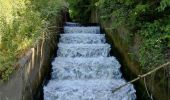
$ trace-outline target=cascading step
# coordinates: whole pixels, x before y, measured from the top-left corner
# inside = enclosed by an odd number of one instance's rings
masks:
[[[70,33],[83,33],[96,34],[100,34],[100,27],[99,26],[85,27],[73,27],[65,26],[64,29],[64,33],[67,33],[65,34]]]
[[[104,34],[100,34],[100,26],[84,27],[77,23],[67,22],[64,28],[64,33],[59,36],[61,36],[59,42],[58,47],[57,56],[52,63],[52,71],[51,75],[52,77],[48,84],[44,86],[43,91],[44,89],[44,100],[136,100],[135,90],[132,84],[129,84],[124,87],[113,93],[111,91],[124,84],[127,83],[123,77],[120,71],[120,66],[121,66],[115,57],[110,57],[109,53],[111,49],[110,45],[106,43],[105,36]]]
[[[73,44],[77,43],[90,44],[98,44],[105,43],[106,42],[105,35],[103,34],[61,34],[60,41],[58,42],[62,43],[71,44],[72,43]]]
[[[65,25],[68,26],[74,27],[75,26],[82,26],[78,23],[72,22],[66,22]]]
[[[109,44],[69,44],[59,43],[58,46],[58,50],[57,55],[60,57],[99,57],[101,56],[106,57],[108,56],[111,49]]]
[[[125,81],[120,79],[119,80],[115,80],[111,79],[113,80],[71,80],[59,81],[51,80],[48,84],[48,85],[44,87],[45,96],[45,100],[135,100],[136,96],[135,95],[135,91],[132,85],[128,85],[113,93],[112,94],[112,89],[115,89],[121,85],[126,83]]]
[[[53,71],[52,72],[52,78],[55,79],[59,80],[72,79],[120,79],[122,75],[120,71],[120,65],[118,61],[117,61],[115,57],[106,57],[88,58],[70,58],[60,57],[56,57],[54,61],[52,63],[52,67]]]

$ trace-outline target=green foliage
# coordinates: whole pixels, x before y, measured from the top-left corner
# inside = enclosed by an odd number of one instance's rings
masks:
[[[41,18],[44,18],[42,19],[47,20],[51,22],[54,20],[50,18],[55,17],[62,11],[60,10],[65,10],[65,8],[69,5],[63,0],[32,0],[32,3],[30,4],[34,4],[32,6],[33,9],[39,11],[41,14]]]
[[[34,45],[35,41],[41,37],[42,36],[41,34],[46,32],[46,30],[45,30],[50,22],[54,21],[55,18],[59,13],[65,6],[65,2],[62,0],[15,0],[11,2],[11,0],[0,0],[0,79],[7,80],[12,72],[14,71],[17,60],[24,51],[33,45]]]
[[[170,0],[161,0],[160,5],[158,8],[158,11],[163,11],[168,7],[170,7]]]
[[[80,21],[80,23],[85,17],[83,16],[89,16],[89,13],[82,13],[87,10],[91,9],[92,11],[94,4],[101,15],[99,17],[101,21],[107,21],[114,20],[111,22],[112,28],[112,29],[116,30],[123,25],[125,27],[129,29],[130,29],[129,32],[128,37],[129,43],[133,43],[133,39],[132,39],[135,35],[133,34],[139,34],[142,38],[141,43],[138,54],[131,53],[138,56],[139,57],[139,61],[144,71],[149,70],[153,68],[158,65],[162,64],[165,60],[165,57],[164,50],[170,47],[170,0],[117,0],[92,0],[90,4],[89,5],[89,0],[85,1],[81,0],[70,0],[70,4],[73,16],[72,18],[81,20]],[[86,6],[84,5],[88,5],[87,7],[83,8],[79,7],[82,6]],[[88,6],[91,5],[93,6]],[[129,44],[132,45],[134,44]]]
[[[133,38],[136,34],[140,35],[142,39],[140,45],[141,43],[138,54],[134,54],[134,52],[130,52],[130,54],[136,55],[138,58],[144,71],[149,70],[153,68],[158,65],[162,64],[165,60],[165,55],[164,53],[165,49],[170,48],[170,0],[117,0],[85,0],[87,1],[79,0],[69,0],[71,16],[72,16],[73,20],[81,22],[88,22],[90,16],[89,16],[91,12],[90,11],[94,9],[94,5],[98,11],[99,11],[100,16],[99,17],[101,21],[108,21],[113,20],[111,23],[112,27],[111,28],[118,31],[119,27],[123,26],[129,29],[128,37],[128,41],[129,45],[133,45]]]
[[[154,23],[147,23],[142,26],[142,28],[139,33],[140,34],[143,36],[143,43],[140,48],[140,60],[139,60],[141,64],[142,65],[144,70],[150,70],[154,68],[154,67],[159,65],[163,63],[164,63],[164,58],[163,51],[164,45],[162,41],[163,37],[164,30],[162,30],[163,27],[159,21],[155,21]]]
[[[91,11],[94,6],[94,4],[90,2],[92,1],[90,0],[68,0],[69,4],[69,9],[70,15],[73,20],[74,21],[78,22],[85,23],[89,22],[89,17],[85,17],[91,15]]]

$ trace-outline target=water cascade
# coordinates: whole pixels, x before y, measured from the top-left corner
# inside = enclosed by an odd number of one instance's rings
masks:
[[[58,45],[57,57],[55,59],[52,63],[52,71],[51,75],[52,77],[48,84],[44,88],[44,100],[136,100],[135,90],[132,84],[130,84],[113,93],[112,94],[112,90],[126,83],[125,79],[122,76],[120,69],[121,66],[115,57],[108,55],[111,49],[110,45],[106,43],[105,36],[104,34],[100,34],[100,27],[97,26],[89,27],[80,26],[80,24],[76,23],[67,22],[64,28],[64,34],[62,34]]]

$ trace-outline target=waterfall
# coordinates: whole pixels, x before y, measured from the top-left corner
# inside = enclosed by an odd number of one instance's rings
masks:
[[[120,71],[121,66],[115,57],[109,55],[111,49],[110,45],[106,43],[105,35],[100,33],[100,26],[86,27],[82,26],[78,23],[67,22],[64,28],[64,34],[61,35],[58,46],[57,56],[52,63],[52,68],[51,79],[48,84],[44,88],[44,100],[135,100],[136,98],[135,90],[132,84],[129,84],[126,86],[113,93],[112,94],[112,89],[115,89],[123,84],[127,83],[123,77]]]

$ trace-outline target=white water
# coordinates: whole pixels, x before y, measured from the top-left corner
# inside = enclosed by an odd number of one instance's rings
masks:
[[[80,43],[85,44],[99,44],[107,42],[106,41],[105,39],[105,35],[103,34],[61,34],[60,43],[72,44],[76,44]]]
[[[109,53],[111,48],[109,44],[106,43],[105,36],[104,34],[100,34],[100,27],[83,27],[76,23],[72,23],[68,22],[64,29],[65,34],[61,34],[60,42],[58,45],[57,57],[55,59],[52,63],[52,71],[51,75],[52,77],[48,84],[44,88],[44,100],[136,100],[135,90],[132,84],[130,84],[113,93],[112,94],[112,90],[117,88],[119,86],[126,83],[126,82],[122,77],[120,70],[120,65],[118,61],[117,61],[115,57],[110,57]]]
[[[80,26],[80,24],[79,23],[67,22],[66,21],[66,25],[69,26],[74,26],[72,27],[76,26]]]
[[[64,28],[64,32],[67,34],[73,34],[71,33],[77,34],[75,33],[80,34],[81,32],[81,34],[85,33],[92,34],[100,34],[100,27],[82,27],[78,26],[74,27],[66,26]]]

